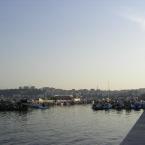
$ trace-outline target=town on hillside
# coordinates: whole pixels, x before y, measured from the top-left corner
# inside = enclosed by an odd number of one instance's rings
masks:
[[[141,108],[141,105],[144,105],[145,97],[145,88],[136,89],[128,90],[110,90],[90,89],[82,89],[78,90],[74,89],[68,90],[58,89],[49,87],[37,88],[33,86],[23,86],[25,87],[20,87],[16,89],[6,89],[0,90],[0,110],[27,110],[28,108],[29,107],[45,109],[52,105],[58,105],[65,106],[77,104],[88,104],[92,103],[93,104],[92,108],[95,110],[109,109],[113,108],[118,109],[126,108],[128,109],[132,108],[136,109]]]

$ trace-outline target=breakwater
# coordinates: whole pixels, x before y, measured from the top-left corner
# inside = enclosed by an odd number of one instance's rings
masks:
[[[145,145],[145,112],[143,112],[143,113],[136,123],[135,124],[131,130],[120,145]]]
[[[27,111],[29,107],[27,99],[22,99],[18,101],[12,100],[0,100],[0,111]]]

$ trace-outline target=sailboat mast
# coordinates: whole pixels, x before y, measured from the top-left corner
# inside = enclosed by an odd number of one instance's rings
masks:
[[[108,99],[110,96],[110,82],[108,80]]]

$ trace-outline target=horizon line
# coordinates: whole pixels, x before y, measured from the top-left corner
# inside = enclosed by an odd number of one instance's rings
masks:
[[[25,87],[29,89],[32,88],[36,89],[51,88],[63,90],[67,91],[72,90],[89,90],[93,89],[94,90],[109,91],[115,91],[130,90],[134,90],[145,89],[145,87],[143,88],[144,87],[136,88],[130,88],[122,89],[124,88],[120,89],[112,89],[108,88],[110,89],[106,89],[96,88],[98,87],[94,88],[79,88],[75,89],[77,88],[68,89],[55,87],[43,86],[45,87],[40,87],[33,85],[23,85],[25,86],[21,86],[14,88],[0,88],[0,90],[9,90],[20,89],[20,88],[24,89]]]

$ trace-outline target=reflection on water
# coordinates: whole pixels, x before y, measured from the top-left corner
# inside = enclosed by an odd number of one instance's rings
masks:
[[[63,107],[53,107],[47,110],[35,110],[28,112],[0,112],[0,144],[5,145],[41,145],[39,144],[46,145],[89,145],[87,144],[96,145],[115,145],[119,144],[126,135],[136,121],[139,117],[143,111],[124,111],[126,110],[118,111],[114,110],[104,111],[93,111],[90,105],[75,105],[77,106]]]

